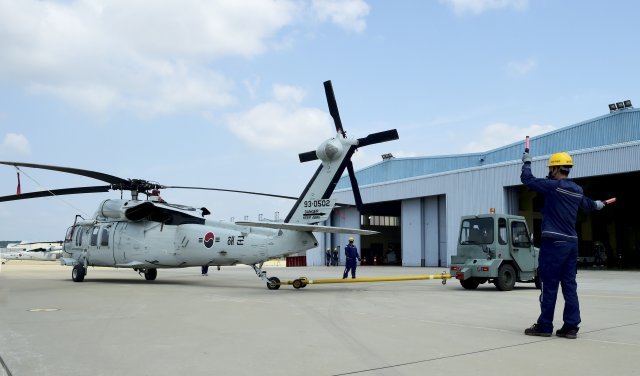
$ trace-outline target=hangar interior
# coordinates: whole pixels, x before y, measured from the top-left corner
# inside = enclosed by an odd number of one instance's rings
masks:
[[[605,266],[616,268],[640,268],[640,204],[640,200],[631,182],[640,181],[640,172],[627,173],[575,179],[574,181],[583,187],[585,195],[595,200],[605,200],[613,197],[617,197],[617,202],[600,211],[587,212],[580,210],[578,214],[576,226],[577,233],[580,240],[579,251],[579,265],[589,267]],[[534,245],[539,248],[542,216],[541,212],[543,201],[542,195],[529,191],[525,186],[518,187],[519,195],[519,214],[525,216],[534,235]],[[604,256],[599,252],[604,251]]]
[[[362,264],[367,265],[402,265],[401,222],[401,201],[390,201],[388,202],[382,202],[366,205],[366,213],[361,213],[361,228],[368,230],[378,231],[379,234],[369,236],[361,237],[361,255],[363,259]]]

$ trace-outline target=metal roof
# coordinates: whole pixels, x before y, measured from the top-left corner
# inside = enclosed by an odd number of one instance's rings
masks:
[[[640,140],[640,109],[626,108],[583,122],[530,138],[530,146],[537,156],[549,155],[559,151],[574,151]],[[486,166],[520,159],[524,148],[524,140],[485,152],[443,156],[404,158],[397,158],[385,160],[356,172],[357,181],[361,186],[469,168]],[[343,176],[338,183],[335,190],[350,188],[349,176]]]

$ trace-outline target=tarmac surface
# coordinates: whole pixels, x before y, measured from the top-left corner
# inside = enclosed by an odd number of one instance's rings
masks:
[[[90,268],[84,283],[71,282],[71,268],[48,262],[9,262],[0,268],[0,376],[45,375],[421,375],[640,375],[640,272],[581,270],[578,275],[579,293],[583,323],[577,340],[524,336],[524,329],[534,323],[539,313],[538,292],[531,284],[518,284],[512,292],[500,292],[487,283],[474,290],[464,290],[455,279],[443,286],[439,280],[321,285],[311,285],[299,290],[287,285],[276,291],[268,290],[248,266],[210,268],[208,277],[201,277],[199,268],[159,270],[157,281],[147,281],[130,269]],[[342,267],[320,267],[298,268],[268,267],[268,274],[284,281],[304,276],[317,279],[341,277]],[[436,268],[358,267],[358,277],[438,274],[447,269]],[[559,295],[555,325],[561,326],[563,300]]]

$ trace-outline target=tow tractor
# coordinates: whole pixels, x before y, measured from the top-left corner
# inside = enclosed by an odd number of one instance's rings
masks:
[[[538,259],[539,249],[534,247],[526,221],[523,216],[496,214],[492,209],[490,214],[462,216],[456,255],[451,257],[450,274],[460,281],[463,288],[472,290],[477,288],[481,283],[492,282],[498,290],[505,291],[512,290],[516,282],[530,282],[535,283],[536,288],[540,288],[538,273]]]

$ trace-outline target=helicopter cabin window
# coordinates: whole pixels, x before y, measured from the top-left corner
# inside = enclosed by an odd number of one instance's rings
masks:
[[[506,219],[504,218],[499,218],[498,222],[499,238],[499,244],[504,245],[506,245],[508,237],[507,236],[507,226]]]
[[[511,226],[512,234],[512,242],[513,246],[526,248],[531,246],[531,240],[528,233],[527,228],[524,222],[513,222]]]
[[[108,246],[109,244],[109,227],[111,226],[104,226],[106,227],[102,228],[100,238],[100,245],[103,246]]]
[[[95,227],[93,227],[90,240],[90,245],[92,246],[96,246],[97,244],[98,236],[100,228],[97,226]]]
[[[82,245],[83,231],[82,227],[78,227],[76,232],[75,239],[75,244],[76,246],[80,246]]]

